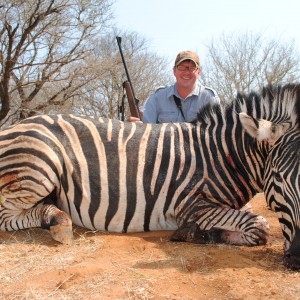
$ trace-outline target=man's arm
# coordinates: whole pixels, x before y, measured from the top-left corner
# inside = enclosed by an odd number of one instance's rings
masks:
[[[142,121],[145,123],[157,123],[158,117],[157,110],[155,93],[152,93],[146,101],[144,105],[143,112]]]
[[[151,123],[156,124],[158,119],[156,104],[156,100],[155,93],[152,93],[145,102],[143,108],[144,109],[140,111],[141,120],[140,118],[133,117],[129,117],[127,121],[130,122],[136,122]]]

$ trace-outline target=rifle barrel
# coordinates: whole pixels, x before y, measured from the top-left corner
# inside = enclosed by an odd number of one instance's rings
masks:
[[[118,45],[122,60],[125,70],[128,81],[130,85],[131,90],[134,97],[134,99],[138,99],[135,96],[134,90],[132,84],[130,76],[128,70],[127,64],[125,60],[121,46],[121,37],[118,36],[116,37]]]

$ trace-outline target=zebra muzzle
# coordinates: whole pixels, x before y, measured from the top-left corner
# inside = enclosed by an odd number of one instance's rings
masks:
[[[285,252],[284,261],[284,265],[288,268],[290,269],[299,271],[300,269],[300,229],[297,229],[295,236],[291,245],[288,251]]]

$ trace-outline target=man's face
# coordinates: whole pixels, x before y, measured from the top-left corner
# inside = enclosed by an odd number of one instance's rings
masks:
[[[196,67],[195,63],[193,61],[187,60],[181,63],[176,67],[173,68],[173,72],[175,77],[176,78],[178,87],[188,88],[192,89],[195,85],[196,80],[197,80],[201,73],[200,69]]]

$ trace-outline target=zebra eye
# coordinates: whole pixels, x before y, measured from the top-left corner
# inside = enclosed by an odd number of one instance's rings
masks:
[[[274,176],[276,181],[281,182],[282,182],[282,178],[280,174],[279,173],[275,173],[274,171]]]

